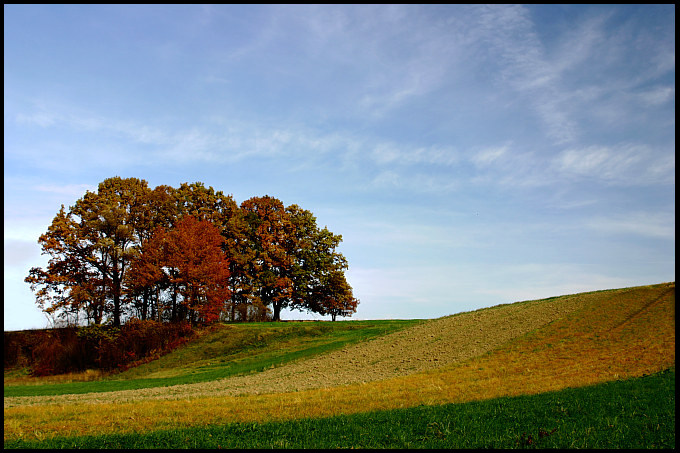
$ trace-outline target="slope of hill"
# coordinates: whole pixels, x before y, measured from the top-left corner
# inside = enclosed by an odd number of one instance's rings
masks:
[[[211,381],[237,375],[248,374],[327,352],[418,324],[424,320],[409,320],[384,320],[341,322],[269,322],[216,324],[200,330],[190,342],[172,352],[119,373],[105,373],[100,370],[36,377],[29,375],[30,367],[5,369],[4,397],[110,392],[117,390],[132,390],[153,387],[164,387],[181,384]]]
[[[72,434],[143,431],[182,426],[197,426],[238,421],[280,420],[354,413],[373,410],[468,401],[514,395],[531,394],[648,374],[671,367],[675,364],[675,283],[593,292],[500,306],[428,321],[386,336],[315,357],[251,375],[234,377],[212,382],[124,392],[43,397],[5,398],[5,438],[20,437],[28,432]]]
[[[137,391],[115,392],[118,401],[156,396],[165,398],[174,397],[225,394],[258,393],[276,393],[286,391],[337,386],[352,383],[373,381],[440,367],[479,355],[512,339],[561,317],[580,306],[579,298],[566,298],[558,300],[544,300],[504,305],[427,321],[413,327],[374,339],[370,337],[378,332],[364,321],[325,325],[325,331],[332,326],[351,326],[361,332],[365,341],[325,354],[282,367],[265,370],[261,373],[194,385],[174,386],[170,390],[161,385],[143,392]],[[308,343],[322,332],[309,335],[310,330],[321,330],[315,324],[300,326],[288,323],[278,327],[271,323],[226,326],[159,360],[123,373],[124,377],[135,376],[141,378],[137,388],[154,387],[153,382],[177,383],[172,377],[182,373],[185,366],[191,370],[194,382],[220,379],[230,365],[256,355],[259,351],[253,347],[254,343],[275,343],[280,355],[291,341]],[[113,394],[72,397],[65,396],[51,399],[51,401],[105,401]],[[97,386],[80,385],[77,392],[61,385],[66,393],[83,393],[85,389]],[[211,379],[200,379],[200,375],[208,375],[206,368],[213,370]],[[188,349],[202,349],[194,354],[183,352]],[[395,327],[382,326],[382,331],[387,333]],[[110,388],[116,389],[118,382],[112,382]],[[6,406],[15,400],[6,398]],[[36,392],[44,389],[30,388]],[[14,396],[11,391],[4,396]],[[185,355],[192,363],[186,363]]]

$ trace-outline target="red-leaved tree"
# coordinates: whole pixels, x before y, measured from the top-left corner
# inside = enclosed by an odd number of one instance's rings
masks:
[[[156,286],[157,302],[162,305],[162,300],[167,302],[158,312],[158,316],[163,311],[170,311],[172,320],[182,320],[187,319],[193,323],[201,322],[206,323],[214,322],[218,319],[226,301],[230,298],[229,277],[229,261],[222,248],[225,239],[211,222],[198,220],[192,216],[186,216],[172,229],[157,228],[143,248],[142,252],[133,265],[133,269],[130,274],[134,285],[141,287]],[[161,290],[170,293],[163,300],[159,293]]]

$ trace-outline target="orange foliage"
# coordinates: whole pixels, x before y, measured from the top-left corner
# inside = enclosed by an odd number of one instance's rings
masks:
[[[180,313],[187,315],[192,322],[200,321],[209,323],[217,320],[226,300],[230,297],[229,280],[229,262],[222,249],[225,240],[218,229],[209,221],[200,221],[192,216],[186,216],[170,231],[158,227],[143,248],[143,252],[135,262],[130,273],[132,286],[143,287],[165,283],[178,289],[182,297]]]
[[[169,320],[188,319],[194,322],[213,322],[221,317],[241,320],[269,318],[270,309],[277,321],[281,311],[285,307],[314,311],[321,306],[312,297],[312,287],[329,284],[318,276],[328,269],[342,273],[347,266],[344,257],[333,249],[342,239],[326,230],[319,230],[311,213],[293,205],[286,208],[280,200],[269,196],[251,198],[238,206],[232,198],[201,183],[183,184],[177,189],[167,186],[159,186],[152,190],[143,179],[113,177],[100,182],[97,192],[88,192],[66,211],[63,205],[46,232],[39,239],[43,253],[51,256],[47,268],[32,268],[25,280],[36,294],[36,302],[46,313],[65,319],[68,325],[82,325],[84,314],[87,324],[103,324],[109,320],[118,328],[125,319],[136,316],[142,319]],[[337,298],[337,294],[327,300],[341,302],[342,308],[333,308],[332,316],[351,314],[357,301],[349,297]]]

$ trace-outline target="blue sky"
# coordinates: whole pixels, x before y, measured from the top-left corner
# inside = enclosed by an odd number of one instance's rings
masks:
[[[347,277],[361,303],[353,319],[431,318],[497,304],[595,290],[675,281],[675,5],[529,5],[396,5],[52,6],[4,5],[4,329],[42,328],[48,324],[24,279],[31,267],[46,265],[37,242],[62,204],[69,206],[104,179],[114,176],[145,178],[150,187],[200,181],[241,201],[267,194],[314,212],[319,224],[344,237],[339,249],[349,261]],[[282,318],[305,318],[295,311]]]

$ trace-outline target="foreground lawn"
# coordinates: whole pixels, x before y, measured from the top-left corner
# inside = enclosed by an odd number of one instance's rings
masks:
[[[5,440],[4,448],[618,448],[675,448],[675,367],[648,376],[578,388],[572,388],[530,396],[506,397],[474,402],[419,407],[330,417],[266,423],[238,423],[172,430],[76,437],[57,437],[42,441]]]

